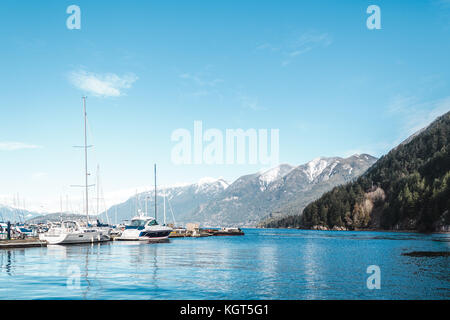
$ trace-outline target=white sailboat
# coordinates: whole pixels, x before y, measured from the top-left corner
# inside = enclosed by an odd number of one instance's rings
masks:
[[[101,242],[110,240],[109,235],[105,232],[91,227],[89,221],[89,188],[88,179],[89,175],[88,170],[88,155],[87,150],[90,146],[87,145],[87,124],[86,101],[86,97],[83,97],[84,125],[84,146],[83,146],[85,154],[85,185],[81,187],[85,188],[85,199],[86,221],[86,226],[81,226],[77,221],[64,221],[59,225],[52,225],[49,230],[45,233],[40,234],[39,239],[47,242],[49,244],[64,244],[87,243]]]
[[[157,204],[156,175],[156,164],[155,167],[155,217],[148,217],[146,212],[144,216],[140,210],[138,215],[132,219],[130,224],[126,226],[119,239],[120,240],[133,240],[154,241],[158,241],[167,239],[172,231],[172,228],[168,227],[164,225],[162,226],[158,224],[157,219]]]

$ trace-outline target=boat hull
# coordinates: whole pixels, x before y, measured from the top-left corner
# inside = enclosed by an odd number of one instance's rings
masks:
[[[84,233],[78,233],[56,234],[41,234],[39,239],[45,241],[50,245],[69,244],[94,243],[99,242],[109,241],[109,237],[105,236],[100,232],[86,232]]]
[[[128,229],[124,230],[122,234],[118,239],[124,241],[158,241],[167,239],[172,231],[172,228],[162,228],[164,229],[150,230],[146,230]]]

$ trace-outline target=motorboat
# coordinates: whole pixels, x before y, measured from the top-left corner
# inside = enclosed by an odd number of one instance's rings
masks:
[[[117,239],[121,240],[136,241],[136,240],[147,241],[158,241],[167,239],[172,231],[172,228],[165,226],[159,225],[156,219],[152,217],[141,216],[137,216],[132,219],[130,224],[126,225],[124,230],[121,236]]]
[[[117,239],[122,240],[132,240],[157,241],[166,240],[169,236],[173,229],[165,225],[159,225],[157,221],[157,199],[156,176],[156,163],[155,166],[155,203],[155,218],[147,216],[147,204],[146,207],[146,212],[144,216],[140,210],[138,210],[138,216],[134,217],[128,225],[126,225],[125,229],[122,233],[122,235]]]
[[[39,239],[46,242],[51,245],[68,244],[72,244],[89,243],[109,241],[110,237],[102,232],[91,228],[82,227],[77,221],[65,221],[60,224],[56,224],[52,225],[48,231],[39,235]]]

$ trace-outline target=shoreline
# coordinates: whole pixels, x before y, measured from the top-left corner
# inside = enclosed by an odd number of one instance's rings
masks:
[[[269,229],[280,230],[294,230],[315,231],[321,231],[325,232],[329,231],[336,232],[381,232],[402,233],[408,233],[429,234],[450,234],[450,231],[443,231],[423,232],[415,230],[396,230],[374,229],[370,229],[348,230],[321,230],[302,228],[273,228],[251,227],[246,227],[249,229],[258,229],[265,230],[263,229],[271,230]]]

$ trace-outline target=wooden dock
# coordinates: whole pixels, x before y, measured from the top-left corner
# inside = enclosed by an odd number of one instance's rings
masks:
[[[41,241],[37,239],[30,239],[28,240],[0,240],[0,250],[3,249],[21,248],[42,247],[46,247],[47,245],[46,241]]]

